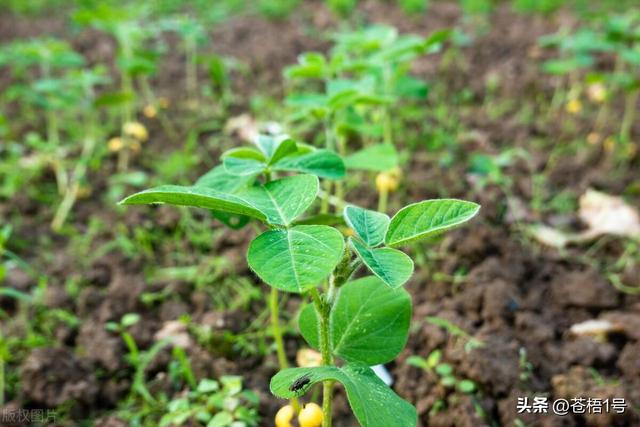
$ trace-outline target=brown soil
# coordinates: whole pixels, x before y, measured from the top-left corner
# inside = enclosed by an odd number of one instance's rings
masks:
[[[640,298],[618,293],[598,270],[572,259],[585,250],[572,247],[569,257],[541,247],[523,237],[505,211],[509,210],[503,192],[493,186],[480,193],[459,178],[466,174],[463,168],[443,169],[419,150],[407,166],[407,194],[397,203],[442,195],[443,186],[453,195],[481,202],[483,213],[472,225],[448,236],[434,248],[420,247],[415,250],[439,254],[430,271],[418,272],[408,287],[414,301],[414,319],[408,347],[389,368],[395,380],[394,390],[417,406],[422,425],[441,426],[514,425],[517,397],[547,394],[550,398],[595,397],[625,397],[630,405],[640,405]],[[133,311],[144,315],[131,331],[141,349],[151,346],[158,331],[184,314],[214,332],[225,329],[242,332],[261,308],[257,306],[244,310],[213,310],[207,295],[179,282],[152,286],[171,287],[171,298],[157,305],[143,305],[141,295],[149,290],[141,260],[110,252],[86,266],[65,237],[52,237],[56,250],[53,263],[42,264],[37,248],[38,237],[48,232],[49,209],[22,197],[0,206],[2,216],[22,215],[18,236],[27,243],[20,255],[52,278],[44,303],[47,307],[69,309],[82,320],[78,330],[62,327],[57,332],[58,346],[35,349],[20,365],[21,392],[9,406],[55,407],[71,399],[76,401],[71,418],[101,417],[96,426],[124,426],[123,422],[108,413],[128,394],[132,379],[122,338],[105,329],[105,324]],[[572,23],[569,13],[552,20],[518,16],[503,7],[494,17],[490,32],[479,36],[453,73],[439,68],[440,58],[431,56],[417,63],[414,72],[429,79],[443,78],[453,91],[467,84],[479,100],[465,116],[465,126],[476,135],[463,143],[468,151],[494,152],[507,145],[525,146],[533,138],[553,138],[555,126],[522,125],[513,118],[489,120],[481,105],[488,75],[501,76],[501,97],[516,97],[553,89],[538,72],[532,53],[538,37]],[[235,76],[234,85],[242,97],[233,108],[242,111],[249,101],[246,97],[269,84],[281,93],[281,70],[305,50],[325,50],[328,44],[307,34],[305,27],[330,28],[336,23],[320,1],[314,1],[285,22],[268,22],[256,17],[237,17],[212,30],[212,51],[246,62],[249,72]],[[271,417],[282,403],[268,394],[268,380],[277,371],[274,356],[242,358],[221,341],[208,348],[191,342],[186,349],[198,378],[243,374],[246,386],[260,392],[263,426],[271,425]],[[99,195],[113,166],[110,161],[95,179],[93,196],[79,202],[73,221],[83,231],[90,217],[99,217],[110,225],[122,220],[128,229],[155,224],[164,230],[176,229],[179,218],[172,209],[129,209],[122,216],[104,207]],[[615,193],[638,176],[609,180],[610,167],[588,156],[572,158],[551,168],[549,192],[564,188],[578,194],[590,185]],[[404,31],[424,33],[458,23],[462,17],[457,6],[449,2],[432,2],[432,10],[423,18],[409,19],[390,3],[370,0],[359,6],[367,21],[389,23]],[[433,375],[404,363],[411,354],[425,356],[440,348],[458,376],[473,380],[480,390],[475,397],[456,394],[440,385]],[[551,415],[521,417],[524,422],[542,426],[638,426],[640,421],[635,410],[621,415],[555,417]],[[64,21],[54,17],[40,19],[35,23],[8,16],[0,16],[0,40],[64,32]],[[211,251],[230,258],[231,274],[250,276],[242,257],[252,232],[223,234]],[[605,341],[570,336],[570,326],[595,317],[623,324],[622,331]],[[71,39],[74,45],[93,61],[114,57],[113,41],[89,31]],[[182,91],[182,69],[173,55],[156,79],[162,93],[178,96]],[[467,352],[463,342],[424,320],[426,316],[438,316],[455,323],[485,345]],[[508,171],[515,183],[512,198],[525,203],[532,198],[531,171],[519,164]],[[147,371],[150,387],[170,393],[165,378],[170,352],[163,351]],[[36,286],[35,279],[18,270],[9,272],[5,285],[25,291]],[[337,427],[357,425],[349,416],[344,395],[339,391],[336,404]],[[432,280],[433,270],[452,276],[463,268],[469,272],[459,285]],[[67,277],[82,277],[83,288],[75,301],[67,295],[64,286]],[[539,173],[548,163],[546,152],[533,152],[530,168]],[[143,148],[157,153],[178,149],[162,138]],[[613,258],[622,250],[616,242],[605,245],[602,256]],[[287,350],[292,361],[301,341],[293,336],[287,338]],[[97,237],[96,246],[114,239],[114,231],[106,230]],[[374,200],[368,192],[357,194],[361,205],[372,205]],[[171,253],[157,253],[159,265],[171,265]],[[520,362],[523,349],[532,368],[528,373]],[[15,311],[14,300],[1,299],[0,306]],[[438,401],[446,403],[441,412],[428,415]],[[591,369],[616,382],[598,381]],[[194,177],[211,165],[198,165]],[[290,300],[289,309],[294,312],[298,303]]]

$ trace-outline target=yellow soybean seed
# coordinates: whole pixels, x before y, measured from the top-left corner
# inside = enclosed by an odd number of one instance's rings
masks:
[[[319,427],[322,425],[323,417],[322,408],[321,410],[320,406],[314,403],[310,403],[305,405],[298,416],[298,421],[301,427]]]
[[[107,144],[108,150],[111,152],[117,152],[121,150],[124,146],[124,144],[121,138],[119,137],[114,137],[109,140]]]
[[[582,104],[580,100],[576,99],[572,99],[566,104],[565,108],[568,113],[573,114],[577,114],[581,112],[582,110]]]
[[[148,132],[145,126],[138,122],[128,122],[123,125],[123,131],[125,135],[134,138],[142,143],[148,139]]]
[[[143,110],[143,114],[148,118],[152,118],[156,117],[157,113],[157,110],[155,106],[151,105],[146,105]]]
[[[391,192],[397,190],[399,183],[399,178],[393,174],[388,172],[380,172],[376,177],[376,188],[378,192],[384,192],[382,191]]]
[[[292,420],[295,412],[293,407],[290,405],[286,405],[279,409],[275,416],[275,427],[293,427],[290,421]]]

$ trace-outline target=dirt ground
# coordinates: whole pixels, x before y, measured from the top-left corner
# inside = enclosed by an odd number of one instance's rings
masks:
[[[459,167],[444,168],[419,151],[405,166],[405,191],[400,191],[394,204],[440,196],[443,186],[453,195],[482,203],[481,217],[468,226],[447,236],[435,247],[422,246],[418,249],[434,259],[433,270],[418,272],[407,287],[415,304],[409,345],[395,362],[387,366],[395,380],[395,391],[416,405],[422,425],[459,427],[492,425],[513,426],[516,417],[536,426],[640,426],[640,418],[630,409],[623,415],[581,416],[517,415],[517,397],[541,395],[564,399],[582,395],[597,398],[624,397],[632,406],[640,404],[640,297],[617,292],[598,269],[579,260],[586,247],[573,247],[564,252],[549,250],[525,238],[514,216],[531,214],[515,212],[500,189],[490,186],[480,193],[462,179],[466,172]],[[243,330],[253,317],[252,311],[214,311],[206,296],[179,282],[157,285],[170,287],[173,297],[151,308],[140,301],[141,294],[148,291],[142,262],[111,251],[85,269],[68,238],[50,235],[58,250],[53,263],[39,266],[52,280],[45,299],[47,307],[69,309],[82,319],[77,331],[64,326],[55,331],[59,345],[34,350],[20,366],[21,394],[11,407],[54,407],[71,398],[76,401],[71,418],[99,417],[97,427],[125,425],[109,413],[131,386],[122,338],[104,329],[105,323],[137,310],[144,319],[133,327],[133,336],[142,348],[149,347],[161,326],[187,312],[195,322],[217,329]],[[524,125],[509,117],[491,121],[482,106],[487,76],[501,75],[500,97],[530,97],[553,90],[552,82],[540,75],[535,57],[536,39],[574,21],[568,12],[553,19],[517,15],[506,8],[501,8],[491,22],[491,28],[463,52],[467,63],[443,74],[439,56],[430,56],[417,62],[413,72],[429,81],[442,80],[453,91],[467,84],[477,102],[463,115],[466,127],[476,136],[463,142],[463,147],[491,153],[508,146],[524,146],[532,152],[531,169],[541,171],[548,165],[548,154],[529,145],[531,139],[563,137],[554,121]],[[326,50],[330,44],[309,34],[308,25],[323,31],[337,24],[321,2],[309,4],[285,22],[270,22],[258,17],[236,17],[210,31],[215,44],[206,49],[240,59],[250,71],[235,78],[233,87],[242,95],[232,110],[242,113],[250,93],[260,89],[282,94],[281,70],[305,50]],[[260,392],[263,426],[282,403],[268,394],[268,381],[277,368],[274,357],[241,359],[224,348],[213,351],[194,344],[187,351],[197,377],[243,374],[247,386]],[[639,176],[612,176],[611,167],[594,153],[564,159],[549,170],[549,192],[566,190],[578,195],[591,186],[615,194]],[[63,35],[92,60],[114,59],[114,42],[93,32],[66,35],[63,17],[22,20],[3,15],[0,19],[0,41],[44,34]],[[461,22],[461,13],[454,3],[434,2],[428,15],[410,20],[390,3],[367,1],[359,9],[370,22],[388,23],[404,31],[424,34]],[[32,244],[20,255],[29,262],[39,263],[37,241],[47,231],[50,208],[20,196],[0,205],[1,217],[22,216],[21,227],[13,232]],[[452,395],[433,375],[405,363],[409,355],[426,355],[439,348],[458,376],[473,380],[481,390],[476,396]],[[119,214],[103,207],[100,194],[114,165],[107,162],[89,199],[79,202],[73,221],[80,230],[86,230],[90,217],[99,217],[107,223],[116,223]],[[223,234],[211,250],[232,259],[233,274],[252,277],[242,258],[252,232]],[[169,207],[152,210],[128,209],[123,220],[129,229],[150,220],[167,230],[174,228],[179,217]],[[589,319],[606,319],[620,325],[620,331],[605,340],[571,336],[570,326]],[[448,319],[485,344],[467,353],[459,340],[425,320],[428,315]],[[510,199],[525,205],[532,197],[532,173],[516,164],[508,171],[515,184]],[[171,354],[164,350],[147,371],[152,388],[167,391],[166,366]],[[182,72],[169,57],[157,78],[161,93],[178,95],[172,85]],[[69,275],[81,276],[85,284],[77,300],[70,299],[62,286]],[[336,427],[354,426],[342,392],[338,392]],[[36,285],[30,277],[16,270],[7,277],[8,286],[27,291]],[[602,259],[615,260],[623,250],[621,243],[611,238],[597,249]],[[433,278],[434,270],[451,277],[461,270],[468,272],[457,286]],[[290,335],[286,341],[291,360],[302,339]],[[167,141],[153,139],[145,149],[163,152]],[[436,414],[428,414],[436,401],[445,400],[448,406]],[[362,205],[373,205],[373,194],[357,194]],[[630,270],[624,280],[633,285],[640,273]],[[16,309],[12,300],[0,299],[3,308]],[[109,231],[98,236],[98,243],[114,238]],[[577,224],[578,220],[570,215],[557,220]],[[158,263],[166,262],[170,254],[158,253]],[[210,165],[202,164],[192,174],[206,171]],[[293,298],[288,305],[294,311],[298,303]],[[523,366],[522,354],[534,369]],[[614,381],[602,381],[595,372]]]

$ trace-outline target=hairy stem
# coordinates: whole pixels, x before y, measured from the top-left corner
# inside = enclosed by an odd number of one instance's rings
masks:
[[[271,289],[269,302],[271,327],[274,340],[276,347],[278,362],[281,370],[288,368],[289,364],[286,355],[282,331],[280,327],[279,311],[278,292],[276,288],[272,287]],[[299,404],[297,399],[291,399],[291,404],[296,412],[299,412]]]
[[[271,290],[269,304],[271,316],[271,327],[273,336],[276,346],[278,361],[281,369],[285,369],[288,367],[288,363],[285,351],[283,338],[279,320],[279,313],[278,290],[272,287]]]
[[[329,327],[330,301],[322,301],[317,289],[312,289],[310,293],[318,316],[320,320],[320,347],[323,365],[328,366],[333,364],[331,344],[329,337]],[[332,423],[332,399],[333,381],[323,381],[323,401],[322,405],[323,417],[322,427],[331,427]],[[333,281],[331,278],[330,285],[329,295],[333,294]]]

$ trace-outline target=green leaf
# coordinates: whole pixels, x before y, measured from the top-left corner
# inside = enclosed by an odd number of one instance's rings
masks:
[[[372,365],[390,362],[400,353],[406,344],[411,316],[411,300],[409,295],[403,288],[391,289],[376,277],[370,276],[347,283],[340,288],[336,302],[330,314],[330,337],[335,355],[349,362],[358,362]],[[309,344],[315,348],[319,348],[318,321],[315,309],[311,304],[300,312],[299,325],[302,335]]]
[[[311,78],[320,79],[326,77],[328,74],[328,66],[325,58],[321,53],[313,52],[302,53],[298,58],[298,64],[287,68],[284,73],[286,78],[291,79],[301,78],[304,79],[313,79]]]
[[[476,390],[476,385],[473,381],[465,379],[460,381],[457,384],[458,390],[466,394],[471,394],[475,392]]]
[[[396,394],[378,378],[372,370],[366,366],[353,364],[340,367],[328,366],[309,368],[297,368],[285,369],[274,376],[271,381],[270,386],[272,393],[283,398],[292,398],[305,393],[312,385],[322,381],[330,380],[342,383],[345,388],[349,402],[355,416],[362,427],[413,427],[417,425],[417,414],[415,408]],[[304,376],[308,375],[309,383],[298,392],[291,391],[290,388],[294,381]]]
[[[288,225],[295,219],[307,210],[315,199],[319,190],[319,183],[318,178],[312,175],[296,175],[272,181],[263,185],[261,184],[249,187],[238,194],[255,208],[265,214],[269,223],[279,225]]]
[[[345,166],[341,157],[337,154],[329,150],[322,149],[311,151],[303,154],[290,156],[286,157],[273,165],[273,170],[299,172],[312,174],[322,178],[333,179],[342,179],[345,175]]]
[[[260,184],[240,189],[234,193],[226,193],[204,186],[205,182],[210,186],[216,177],[210,176],[206,182],[201,180],[198,185],[189,187],[168,185],[154,188],[129,196],[119,203],[127,205],[133,204],[166,203],[174,205],[197,207],[232,214],[250,216],[277,225],[287,225],[305,211],[313,203],[319,190],[318,178],[311,175],[297,175],[269,182],[264,185]],[[221,177],[217,176],[224,185],[230,184]],[[226,220],[224,215],[221,220]]]
[[[201,380],[197,387],[197,392],[200,393],[211,393],[216,391],[220,389],[218,382],[214,380],[205,378]]]
[[[344,218],[348,226],[352,228],[357,235],[364,243],[370,247],[375,247],[379,245],[384,241],[384,237],[389,226],[390,219],[386,214],[361,208],[356,206],[351,205],[344,208]]]
[[[267,216],[244,199],[236,195],[217,191],[210,188],[199,186],[187,186],[165,185],[146,190],[132,195],[122,200],[119,204],[128,205],[163,203],[181,206],[187,206],[207,209],[252,217],[262,220],[266,220]]]
[[[392,288],[398,288],[405,284],[409,279],[413,273],[414,267],[413,261],[405,254],[397,249],[389,248],[379,248],[373,249],[363,245],[354,239],[349,239],[351,245],[354,249],[359,257],[371,272],[373,273],[387,285]]]
[[[221,222],[228,227],[234,230],[239,230],[246,226],[249,222],[251,218],[247,216],[227,213],[228,212],[216,211],[212,211],[211,213],[213,217]]]
[[[284,158],[293,154],[297,152],[298,148],[296,142],[290,139],[286,139],[281,141],[275,150],[270,158],[269,157],[268,165],[272,165],[278,162]]]
[[[345,160],[346,169],[352,169],[374,171],[386,171],[397,167],[399,162],[397,153],[394,146],[390,144],[378,144],[363,149],[349,156]]]
[[[226,171],[224,165],[218,165],[202,176],[196,182],[194,186],[205,187],[226,193],[235,193],[251,184],[255,179],[255,175],[238,176],[230,174]],[[212,215],[224,224],[233,229],[242,229],[250,220],[249,216],[240,215],[219,211],[212,211]]]
[[[398,211],[392,219],[385,237],[385,243],[389,246],[396,246],[405,245],[412,242],[429,237],[462,224],[475,216],[480,209],[480,205],[475,203],[456,199],[437,199],[429,200],[409,205]]]
[[[317,225],[340,226],[345,226],[344,219],[342,215],[330,214],[319,214],[307,217],[294,221],[294,225]]]
[[[275,137],[268,135],[260,134],[256,140],[256,144],[259,149],[264,155],[266,159],[270,159],[272,157],[280,143],[280,141]]]
[[[244,187],[248,186],[255,178],[255,176],[246,176],[240,177],[228,173],[223,165],[218,165],[199,178],[194,185],[198,187],[205,187],[225,193],[233,193]]]
[[[285,291],[300,293],[316,286],[330,274],[341,259],[344,248],[344,242],[341,232],[331,227],[319,225],[301,225],[287,229],[271,230],[262,234],[252,241],[249,247],[247,258],[250,267],[262,280],[271,286]]]
[[[249,176],[258,174],[263,172],[266,167],[266,160],[263,154],[259,151],[252,148],[244,147],[230,150],[224,153],[222,158],[224,167],[227,173],[238,176]]]
[[[413,355],[407,358],[406,361],[407,364],[421,369],[428,369],[428,364],[426,360],[422,357]]]
[[[219,412],[208,422],[207,427],[225,427],[230,426],[234,419],[230,413],[226,412]]]

